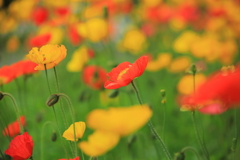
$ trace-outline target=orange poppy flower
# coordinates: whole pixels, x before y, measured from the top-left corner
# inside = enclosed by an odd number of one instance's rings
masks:
[[[105,88],[108,89],[116,89],[127,85],[133,81],[136,78],[142,75],[148,63],[148,57],[146,56],[141,56],[140,58],[136,60],[133,64],[129,62],[124,62],[120,64],[115,68],[111,69],[113,70],[106,75],[109,76],[109,80],[106,81],[104,85]]]
[[[0,86],[4,84],[10,83],[10,82],[16,78],[15,75],[15,73],[13,69],[9,66],[6,65],[0,68]]]
[[[38,66],[33,69],[38,70],[45,70],[45,65],[46,67],[46,69],[50,69],[54,67],[59,63],[65,58],[67,54],[67,50],[64,45],[59,46],[57,45],[44,45],[39,49],[35,47],[33,48],[32,49],[27,56],[27,58],[33,62],[38,64]]]
[[[38,71],[33,69],[37,66],[37,64],[29,60],[22,60],[20,61],[19,61],[15,63],[10,66],[14,71],[15,72],[15,76],[17,77],[28,74],[32,74],[37,72]]]
[[[5,127],[4,130],[2,132],[4,136],[14,137],[19,134],[20,134],[20,126],[18,120],[17,120],[13,122],[8,125],[6,129]],[[25,117],[23,116],[20,117],[20,121],[23,127],[24,125],[25,127]]]
[[[28,42],[31,47],[40,47],[46,44],[50,41],[51,37],[51,34],[50,33],[46,33],[44,34],[38,35],[34,37],[32,37],[28,40],[30,41]]]

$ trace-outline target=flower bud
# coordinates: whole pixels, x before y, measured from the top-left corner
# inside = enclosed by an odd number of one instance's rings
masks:
[[[233,138],[232,141],[232,145],[231,149],[234,153],[236,150],[237,142],[237,138]]]
[[[118,89],[113,89],[115,90],[111,90],[111,91],[108,95],[109,98],[113,98],[117,97],[119,93]]]
[[[185,156],[184,152],[179,152],[175,154],[174,159],[175,160],[184,160],[185,158]]]
[[[0,100],[2,100],[4,96],[4,93],[2,92],[0,92]]]
[[[57,135],[56,132],[53,132],[51,138],[51,139],[54,143],[57,139]]]
[[[55,94],[54,94],[50,96],[49,95],[48,101],[47,99],[46,105],[50,107],[54,105],[58,102],[59,98],[59,95]]]

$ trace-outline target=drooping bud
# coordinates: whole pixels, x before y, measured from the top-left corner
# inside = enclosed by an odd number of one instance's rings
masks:
[[[117,97],[119,93],[118,89],[113,89],[115,90],[111,90],[111,91],[108,95],[109,98],[113,98]]]
[[[49,95],[48,101],[47,99],[46,105],[50,107],[54,105],[58,102],[59,98],[59,95],[55,94],[54,94],[50,96]]]
[[[174,159],[175,160],[185,160],[185,156],[184,152],[179,152],[175,154]]]
[[[54,143],[57,139],[57,135],[56,132],[53,132],[51,138],[51,139]]]
[[[105,5],[103,8],[103,18],[107,19],[109,15],[108,10],[108,9]]]
[[[162,89],[161,91],[160,89],[160,91],[162,98],[161,102],[162,104],[166,103],[166,91]]]
[[[2,100],[4,96],[4,93],[0,91],[0,100]]]

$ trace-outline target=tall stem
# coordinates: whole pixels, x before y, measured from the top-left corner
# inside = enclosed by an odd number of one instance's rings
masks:
[[[235,133],[234,137],[232,141],[233,141],[232,144],[233,142],[232,147],[232,149],[231,147],[233,154],[233,158],[232,156],[233,160],[237,159],[236,158],[236,150],[238,138],[238,125],[237,121],[238,123],[237,118],[237,109],[235,109],[234,112],[235,126]]]
[[[68,104],[70,111],[73,124],[74,136],[75,148],[75,152],[77,158],[78,153],[77,152],[77,145],[76,134],[75,119],[75,114],[74,109],[71,102],[70,98],[65,94],[61,93],[60,93],[57,95],[64,97],[65,99],[68,103]]]
[[[154,135],[159,141],[161,145],[168,160],[172,160],[172,158],[166,146],[160,136],[155,129],[150,119],[148,122],[148,125],[150,129]],[[143,103],[140,97],[139,91],[138,90],[133,81],[131,83],[134,89],[138,100],[141,105],[143,105]]]
[[[13,104],[17,118],[19,123],[20,129],[20,133],[22,134],[24,132],[22,124],[20,120],[20,112],[15,99],[14,98],[11,94],[4,92],[3,94],[4,96],[8,96],[11,100]]]

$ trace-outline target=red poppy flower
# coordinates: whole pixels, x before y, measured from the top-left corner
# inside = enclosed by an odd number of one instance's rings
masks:
[[[72,44],[75,45],[80,45],[78,44],[82,41],[83,37],[81,37],[78,33],[76,25],[71,25],[68,30],[69,34],[67,35],[69,35],[69,39]]]
[[[221,113],[229,108],[234,106],[235,105],[240,104],[240,84],[239,86],[240,78],[240,65],[238,65],[235,69],[233,68],[225,68],[225,69],[221,71],[216,73],[210,77],[208,79],[205,83],[200,86],[199,87],[195,94],[191,95],[192,96],[184,97],[181,101],[181,103],[185,106],[198,106],[198,107],[194,109],[198,109],[201,108],[200,111],[201,112],[212,114],[216,114]]]
[[[34,21],[36,25],[41,25],[43,23],[47,21],[48,17],[49,14],[47,9],[43,7],[38,7],[34,9],[32,15],[33,21]]]
[[[88,66],[84,68],[83,75],[83,81],[90,87],[94,89],[102,89],[105,81],[107,80],[107,75],[106,77],[107,72],[102,68],[98,66],[96,66],[90,65],[92,66]]]
[[[38,35],[34,37],[30,38],[29,43],[30,47],[41,47],[49,42],[51,38],[51,34],[49,33],[45,33],[47,34]]]
[[[60,160],[80,160],[80,157],[75,157],[77,158],[69,159],[57,159]]]
[[[148,63],[148,57],[146,56],[141,56],[140,58],[136,60],[133,64],[129,62],[124,62],[118,65],[117,67],[112,69],[113,70],[106,75],[109,76],[109,80],[106,81],[104,85],[105,88],[108,89],[115,89],[128,85],[133,80],[138,77],[142,75]]]
[[[37,66],[37,64],[29,60],[21,60],[23,61],[19,61],[11,65],[11,67],[14,71],[15,72],[15,76],[18,77],[23,75],[32,74],[37,72],[39,71],[33,69]]]
[[[14,137],[19,134],[20,134],[20,126],[18,120],[15,121],[11,123],[5,128],[4,129],[2,132],[4,136]],[[20,117],[20,121],[23,127],[24,125],[25,127],[25,117],[23,116]]]
[[[0,68],[0,85],[6,84],[9,83],[16,78],[15,75],[15,71],[9,66],[6,65]]]
[[[34,143],[31,136],[27,133],[29,132],[25,132],[24,134],[16,136],[10,143],[10,144],[9,148],[5,151],[5,155],[6,154],[10,156],[15,160],[25,160],[31,157],[32,155]]]

